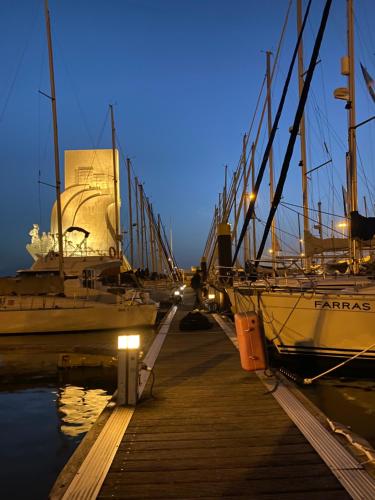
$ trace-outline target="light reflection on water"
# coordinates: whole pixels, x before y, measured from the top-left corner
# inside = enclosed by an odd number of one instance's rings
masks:
[[[75,437],[88,431],[108,402],[111,396],[103,389],[86,389],[82,387],[68,385],[60,390],[58,399],[59,411],[61,415],[61,420],[60,429],[62,433],[68,436]]]
[[[348,379],[323,379],[313,385],[304,387],[300,389],[327,417],[348,427],[355,433],[365,438],[375,447],[375,381],[362,379],[358,380]]]
[[[9,387],[8,391],[0,392],[0,427],[1,431],[0,470],[1,498],[16,500],[42,500],[48,498],[48,494],[58,474],[101,411],[110,397],[109,393],[103,389],[68,386],[60,388],[48,385],[36,387],[18,389],[16,386]],[[61,408],[63,412],[57,410]]]
[[[83,356],[107,359],[116,354],[117,338],[120,332],[112,331],[84,333],[13,336],[0,336],[0,497],[5,499],[20,500],[41,500],[46,499],[58,475],[84,436],[109,400],[116,387],[116,368],[88,367],[58,370],[58,361],[62,353],[67,353],[75,358]],[[155,334],[152,329],[141,329],[142,349],[146,351]]]

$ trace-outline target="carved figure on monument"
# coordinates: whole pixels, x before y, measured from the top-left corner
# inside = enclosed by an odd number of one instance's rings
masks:
[[[41,238],[39,235],[39,224],[33,224],[33,228],[29,232],[29,236],[31,236],[31,242],[25,246],[27,250],[35,261],[37,260],[39,255],[46,255],[49,251],[54,249],[55,244],[53,236],[49,233],[43,232]]]
[[[39,234],[39,225],[37,224],[33,224],[33,228],[29,231],[29,235],[31,236],[31,242],[32,244],[40,241]]]

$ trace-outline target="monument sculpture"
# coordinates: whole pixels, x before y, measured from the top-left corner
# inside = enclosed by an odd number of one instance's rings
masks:
[[[65,151],[64,162],[65,186],[61,196],[64,257],[101,256],[113,256],[116,245],[114,188],[113,173],[113,152],[110,148],[101,150],[71,150]],[[56,201],[51,212],[51,227],[49,232],[39,235],[39,225],[35,223],[29,233],[31,241],[26,247],[35,261],[41,256],[58,251]],[[117,179],[119,166],[118,152],[116,149],[115,159]],[[117,184],[117,198],[120,207],[120,192]]]

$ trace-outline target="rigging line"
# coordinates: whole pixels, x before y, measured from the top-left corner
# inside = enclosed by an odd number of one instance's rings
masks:
[[[330,150],[332,151],[331,137],[330,134],[334,135],[334,139],[338,146],[344,151],[346,150],[346,144],[335,130],[328,119],[328,115],[327,111],[324,112],[319,105],[314,89],[311,89],[311,104],[313,105],[315,113],[319,116],[320,121],[324,120],[326,128],[329,133],[330,141],[329,139],[330,145]]]
[[[55,42],[60,54],[60,57],[62,61],[64,69],[70,83],[73,94],[75,98],[76,104],[80,114],[89,139],[91,144],[95,147],[95,142],[89,128],[88,123],[79,98],[78,92],[76,87],[66,59],[64,53],[63,47],[60,43],[57,35],[55,34],[54,39],[55,37]]]
[[[214,226],[215,220],[215,216],[214,216],[211,223],[207,239],[205,245],[203,255],[206,256],[209,249],[208,247],[211,246],[213,237]]]
[[[234,265],[249,224],[253,214],[256,200],[259,189],[268,160],[270,151],[273,143],[276,132],[283,108],[293,70],[302,36],[310,9],[312,0],[309,0],[304,17],[300,32],[297,41],[284,85],[282,96],[277,111],[269,138],[258,173],[253,192],[253,199],[250,201],[243,226],[241,232],[232,262],[232,265]]]
[[[309,67],[304,84],[300,101],[298,105],[294,120],[292,132],[289,140],[280,175],[273,199],[269,215],[261,242],[258,251],[255,266],[257,266],[263,252],[269,230],[271,226],[277,207],[280,202],[294,147],[298,132],[301,119],[304,109],[317,60],[327,22],[332,0],[327,0],[324,8],[318,33],[314,46],[312,55],[310,61]],[[299,46],[300,38],[299,36],[298,44]]]
[[[238,206],[237,214],[235,214],[234,231],[237,231],[237,228],[243,208],[244,198],[246,194],[245,189],[245,185],[248,185],[248,182],[252,169],[255,169],[255,156],[259,139],[261,135],[263,121],[267,107],[267,95],[264,101],[256,136],[246,160],[246,164],[249,163],[249,159],[254,155],[253,163],[248,166],[246,172],[243,171],[241,162],[238,168],[241,169],[241,179],[244,178],[244,185],[242,188],[242,196],[240,196],[240,200]],[[289,2],[288,8],[286,16],[280,37],[270,77],[270,83],[272,83],[277,66],[288,20],[291,6],[291,2]],[[246,148],[249,140],[250,133],[246,136]],[[232,199],[230,210],[232,209],[234,203],[234,199]],[[237,185],[239,190],[241,190],[240,180]],[[266,79],[266,74],[262,85],[262,90]],[[226,220],[228,220],[229,215],[228,213]],[[237,245],[241,243],[237,243]]]
[[[318,213],[319,212],[325,215],[327,215],[332,217],[336,217],[349,220],[350,218],[345,216],[320,210],[309,208],[309,211],[317,212]],[[281,204],[279,205],[285,206],[285,208],[288,208],[287,205],[302,209],[303,209],[303,207],[299,205],[290,203],[283,201],[279,203]]]
[[[164,243],[168,252],[169,255],[176,268],[178,268],[177,262],[175,258],[169,243],[169,241],[167,237],[165,227],[163,222],[161,219],[161,226],[163,233],[164,239]],[[168,260],[169,266],[171,265],[171,261]]]
[[[126,156],[124,152],[124,148],[122,147],[120,139],[117,134],[117,131],[116,134],[116,139],[118,148],[120,152],[120,156],[121,156],[125,164],[126,162]],[[133,165],[133,161],[129,158],[130,161],[131,171],[133,175],[133,178],[137,177],[138,181],[140,181],[140,179],[136,174],[136,172]],[[134,184],[132,181],[131,185],[131,189],[133,194],[135,195],[136,193],[136,189]],[[138,198],[137,203],[138,208],[140,208],[140,201]],[[135,204],[135,199],[134,202]]]
[[[41,182],[40,184],[41,172],[39,168],[38,173],[38,196],[39,214],[39,221],[41,227],[42,225],[42,212],[41,193]]]
[[[247,135],[246,133],[245,145],[245,149],[247,149],[249,138],[258,109],[258,108],[263,91],[266,80],[266,76],[265,75],[258,96],[255,110],[254,111],[251,123]],[[242,165],[243,160],[243,156],[241,153],[240,160],[239,158],[235,172],[239,172],[240,177],[238,178],[237,185],[237,189],[234,194],[237,194],[241,189],[241,181],[244,175]],[[233,195],[228,205],[228,210],[225,210],[223,219],[228,220],[229,215],[233,207],[234,201],[234,195]],[[248,164],[251,154],[251,150],[246,158],[246,165]],[[264,103],[261,116],[263,116],[265,109],[265,105]]]
[[[274,65],[273,65],[270,77],[270,83],[272,83],[277,65],[287,26],[292,4],[292,0],[289,0],[287,11],[281,33],[277,49],[274,60]],[[266,82],[266,74],[264,77],[258,97],[256,107],[250,127],[247,134],[245,144],[245,148],[247,149],[248,144],[255,117],[260,101],[261,96]],[[257,145],[260,132],[260,130],[267,104],[267,97],[266,97],[263,105],[260,122],[258,129],[256,138],[253,143],[255,150]],[[242,154],[237,165],[237,170],[241,169],[242,165]],[[250,150],[246,159],[246,164],[248,164],[251,154]],[[240,205],[238,213],[242,210],[242,204],[240,200]],[[247,177],[248,179],[249,175],[250,166],[249,167]],[[234,201],[233,200],[230,209],[232,209]],[[240,185],[240,182],[237,184]]]
[[[299,237],[294,234],[291,233],[285,230],[280,228],[281,227],[276,227],[276,229],[282,233],[283,233],[298,240],[299,240]],[[257,217],[256,219],[257,221],[258,222],[264,226],[266,225],[266,222],[263,220]]]
[[[366,189],[368,193],[369,198],[371,202],[372,205],[373,203],[373,199],[371,193],[371,191],[372,189],[373,191],[374,187],[372,183],[368,178],[365,171],[361,154],[359,149],[357,146],[357,153],[359,157],[361,167],[360,171],[361,170],[362,177],[364,178],[365,182]],[[371,189],[370,191],[370,188],[371,186]]]
[[[2,122],[12,94],[19,74],[20,69],[24,59],[26,52],[30,45],[30,40],[33,33],[35,29],[36,22],[40,15],[40,11],[38,9],[31,24],[30,30],[26,38],[26,42],[19,58],[17,63],[15,72],[12,80],[11,80],[9,88],[5,98],[4,104],[0,112],[0,123]]]
[[[107,123],[109,116],[110,111],[108,106],[108,108],[106,112],[103,124],[101,129],[100,129],[96,144],[95,149],[98,149],[104,133],[104,131],[107,125]],[[94,143],[95,145],[95,142]]]
[[[363,31],[360,27],[357,14],[355,12],[354,14],[354,20],[356,31],[356,35],[358,39],[361,46],[361,50],[363,54],[363,57],[366,58],[365,54],[367,53],[369,54],[373,53],[373,51],[367,47],[367,41],[366,41],[364,36],[363,35]]]
[[[148,210],[148,216],[150,224],[151,225],[153,226],[154,236],[154,241],[157,240],[161,246],[163,251],[164,256],[168,263],[168,267],[170,267],[170,271],[172,274],[172,269],[170,265],[170,261],[168,261],[168,254],[167,249],[165,243],[161,237],[161,234],[159,233],[158,226],[156,222],[155,216],[148,198],[146,196],[146,202]],[[173,257],[173,255],[171,255],[172,260],[173,258],[173,263],[177,266],[175,261]],[[160,219],[161,224],[162,226],[162,222]],[[156,233],[156,237],[155,239],[155,235]]]
[[[293,232],[294,235],[299,234],[298,223],[298,219],[296,222],[295,218],[291,212],[286,210],[279,210],[277,214],[275,215],[281,215],[281,211],[282,213],[283,211],[282,220],[287,219],[287,224],[288,230]],[[278,218],[276,216],[278,226],[280,229],[280,226]],[[296,238],[299,240],[300,236]],[[283,230],[279,229],[279,232]]]
[[[342,232],[332,228],[331,226],[325,225],[322,221],[321,225],[323,229],[324,228],[331,232],[334,232],[342,236],[343,236],[343,233]],[[303,217],[303,213],[299,212],[295,210],[290,207],[283,205],[283,203],[281,203],[281,205],[293,212]],[[318,223],[318,221],[309,217],[307,219],[313,222]],[[337,217],[345,218],[346,217],[340,216]]]

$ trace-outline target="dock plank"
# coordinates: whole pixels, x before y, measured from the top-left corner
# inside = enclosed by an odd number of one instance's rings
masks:
[[[350,498],[339,482],[280,406],[255,375],[245,373],[240,369],[238,352],[217,325],[212,330],[195,332],[179,332],[178,323],[186,311],[178,310],[154,367],[155,381],[152,398],[148,385],[120,444],[111,467],[98,496],[99,499],[164,498],[211,498],[314,499],[320,496],[334,500]]]

